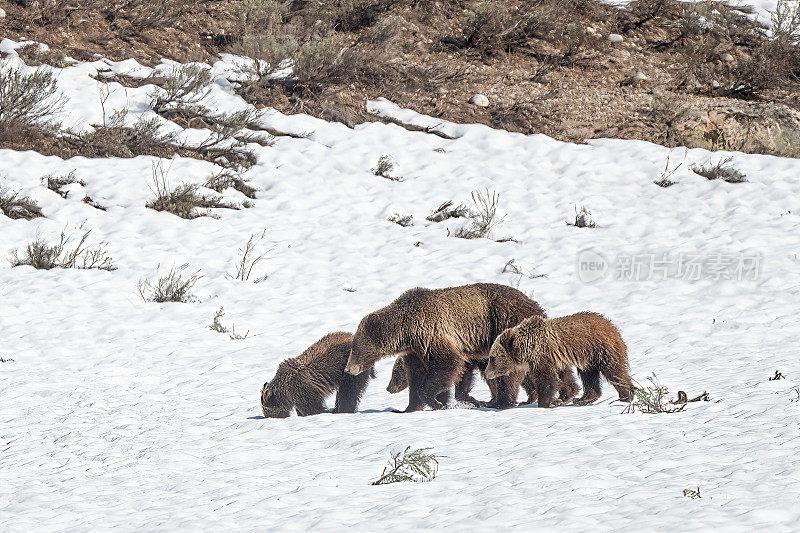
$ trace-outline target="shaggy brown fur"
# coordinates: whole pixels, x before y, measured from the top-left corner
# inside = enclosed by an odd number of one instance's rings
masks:
[[[617,389],[621,401],[631,401],[632,385],[628,370],[627,348],[615,326],[600,314],[589,312],[582,312],[567,316],[548,320],[541,317],[532,317],[501,333],[491,348],[487,377],[497,377],[524,369],[528,371],[536,387],[539,407],[549,407],[552,402],[557,380],[557,373],[564,368],[575,366],[582,381],[584,393],[575,403],[582,405],[594,402],[601,396],[600,373]]]
[[[441,409],[445,405],[436,397],[449,390],[464,374],[469,362],[487,359],[489,350],[495,338],[504,330],[531,316],[543,316],[544,312],[538,304],[516,289],[503,285],[481,283],[450,288],[429,290],[422,288],[409,289],[389,305],[366,316],[357,329],[346,371],[359,374],[383,357],[403,355],[409,386],[409,399],[408,412],[422,409],[426,403],[435,409]],[[501,379],[488,382],[493,395],[489,406],[503,408],[516,406],[517,393],[525,375],[524,369],[506,375]],[[471,388],[471,372],[467,376]]]
[[[352,375],[343,371],[350,353],[353,335],[349,333],[337,332],[325,336],[313,344],[300,355],[281,362],[274,378],[262,386],[261,397],[262,410],[266,418],[287,418],[294,407],[300,417],[326,412],[324,402],[325,398],[335,391],[337,392],[334,413],[354,413],[363,392],[370,378],[374,377],[374,369],[365,366],[363,372],[357,375]]]
[[[465,364],[465,370],[455,388],[455,400],[474,404],[476,405],[485,404],[485,402],[480,402],[470,395],[474,379],[474,369],[480,369],[483,376],[483,372],[480,367],[485,365],[485,361],[470,361]],[[392,370],[391,378],[386,390],[393,394],[398,393],[408,388],[409,383],[406,366],[404,362],[404,357],[400,356],[396,360]],[[439,394],[437,398],[442,404],[448,404],[450,397],[449,390]]]
[[[558,388],[559,400],[563,402],[569,402],[580,390],[570,367],[559,371]],[[408,379],[403,357],[398,357],[393,367],[390,381],[386,390],[393,394],[400,392],[408,387]],[[456,400],[470,402],[475,400],[468,393],[471,388],[464,392],[466,378],[472,381],[476,364],[468,363],[461,381],[456,385],[455,394]],[[525,405],[536,403],[538,397],[535,384],[533,380],[532,373],[528,373],[523,381],[522,386],[527,395],[527,400],[520,405]],[[437,398],[444,403],[440,394]],[[482,370],[481,374],[486,377]]]

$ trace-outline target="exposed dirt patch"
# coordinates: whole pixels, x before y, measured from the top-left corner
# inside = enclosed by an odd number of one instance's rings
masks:
[[[162,0],[154,3],[141,0],[35,0],[26,8],[14,1],[0,0],[0,6],[8,15],[0,21],[0,36],[16,40],[32,40],[46,44],[57,53],[66,55],[82,61],[89,60],[96,54],[115,60],[133,58],[147,65],[157,64],[163,58],[185,61],[208,61],[214,59],[221,44],[225,44],[233,24],[235,0]]]
[[[163,58],[212,61],[218,52],[248,49],[249,38],[258,45],[250,48],[271,57],[290,41],[299,46],[292,55],[304,69],[298,80],[276,82],[266,79],[239,88],[240,95],[257,106],[270,106],[286,113],[305,113],[351,125],[377,119],[365,109],[365,100],[383,97],[421,113],[460,123],[478,123],[524,133],[544,133],[558,139],[576,142],[603,137],[646,139],[667,145],[739,150],[797,156],[800,136],[800,56],[796,35],[770,41],[766,31],[740,10],[701,3],[691,7],[672,0],[639,0],[623,11],[595,0],[401,1],[374,0],[317,2],[294,0],[287,2],[252,1],[261,8],[251,20],[241,18],[235,1],[167,1],[153,20],[143,20],[139,1],[73,2],[101,7],[53,7],[59,14],[0,0],[9,17],[0,22],[0,32],[14,39],[35,39],[51,46],[48,61],[67,55],[86,60],[96,52],[116,60],[131,57],[150,65]],[[472,105],[467,102],[476,92],[488,96],[488,108]],[[32,49],[24,58],[32,63],[47,62]]]

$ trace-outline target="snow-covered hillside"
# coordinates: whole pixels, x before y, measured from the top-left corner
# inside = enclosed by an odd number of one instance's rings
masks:
[[[0,363],[0,522],[4,531],[119,529],[128,530],[390,530],[519,528],[543,530],[710,531],[792,531],[800,527],[800,427],[798,325],[800,302],[800,161],[737,153],[672,150],[669,166],[675,186],[655,186],[671,151],[642,141],[603,140],[577,145],[474,126],[442,124],[377,101],[372,109],[422,126],[436,124],[456,140],[375,122],[351,129],[305,116],[262,110],[257,121],[273,130],[302,137],[277,136],[273,146],[250,145],[259,162],[244,174],[259,190],[251,208],[188,220],[149,209],[155,157],[68,160],[0,149],[0,181],[39,202],[46,217],[27,221],[0,217],[0,256],[37,238],[55,239],[64,227],[91,230],[91,245],[104,240],[118,270],[108,271],[0,266],[0,357],[14,361]],[[586,310],[604,313],[618,325],[629,347],[632,375],[642,384],[652,372],[673,392],[709,393],[711,401],[692,403],[676,414],[625,414],[611,386],[595,406],[545,409],[528,406],[500,412],[457,405],[443,411],[394,414],[389,409],[406,407],[407,396],[386,393],[392,360],[382,361],[357,414],[263,419],[258,392],[283,359],[295,355],[329,331],[353,331],[361,318],[413,286],[442,287],[480,281],[517,285],[555,316]],[[152,71],[133,62],[97,61],[57,70],[59,87],[69,99],[64,124],[80,131],[102,120],[102,84],[90,77],[102,69],[144,77]],[[471,191],[488,190],[500,194],[498,240],[511,236],[519,242],[452,238],[461,221],[427,222],[425,217],[444,201],[469,202]],[[438,476],[431,483],[373,486],[391,450],[428,446],[441,457]],[[149,303],[141,300],[136,284],[183,263],[201,274],[195,303]],[[221,113],[247,108],[231,86],[233,57],[214,65],[214,85],[204,104]],[[130,119],[156,116],[147,104],[153,87],[127,88],[112,82],[105,113],[128,108]],[[255,267],[262,283],[232,280],[241,245],[264,229],[267,258]],[[220,169],[208,162],[178,157],[164,164],[171,183],[201,183]],[[715,163],[726,157],[748,177],[744,184],[707,180],[691,171],[691,164]],[[65,199],[42,185],[41,176],[73,172],[84,183]],[[218,308],[225,307],[224,324],[249,335],[240,341],[208,329]],[[381,155],[391,156],[403,181],[387,180],[372,173]],[[590,210],[596,228],[568,226],[582,206]],[[2,67],[22,64],[6,39]],[[394,214],[414,216],[408,228],[386,220]],[[86,193],[108,210],[103,212],[79,201]],[[502,271],[512,259],[529,277]],[[579,258],[601,269],[579,274]],[[685,498],[682,490],[700,487],[701,499]],[[204,137],[203,131],[180,131],[186,140]],[[241,202],[243,195],[228,189],[224,197]],[[778,369],[787,379],[769,381]],[[489,398],[482,383],[475,395]]]

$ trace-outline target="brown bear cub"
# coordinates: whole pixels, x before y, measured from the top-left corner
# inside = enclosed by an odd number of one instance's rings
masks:
[[[573,373],[569,367],[559,374],[558,384],[559,400],[563,402],[567,402],[573,399],[580,390],[576,382]],[[402,357],[398,357],[393,367],[390,381],[386,389],[391,394],[399,393],[408,387],[408,381],[406,368]],[[527,395],[527,400],[520,405],[525,405],[536,403],[538,397],[535,384],[532,378],[532,374],[528,373],[523,381],[522,386]],[[474,399],[464,389],[463,383],[466,381],[462,375],[462,379],[456,386],[455,392],[456,400],[470,403],[474,403]],[[464,374],[473,373],[473,369],[467,367]]]
[[[374,377],[374,370],[370,367],[365,367],[365,371],[357,375],[351,375],[343,372],[350,353],[353,335],[349,333],[337,332],[325,336],[313,344],[300,355],[283,361],[279,366],[274,378],[262,386],[261,397],[262,410],[266,418],[287,418],[294,408],[300,417],[326,412],[324,402],[325,398],[335,391],[336,399],[334,413],[354,413],[370,378]]]
[[[621,401],[628,402],[632,396],[633,389],[628,370],[627,348],[617,328],[599,313],[582,312],[567,316],[551,319],[532,317],[501,333],[497,338],[490,351],[490,358],[486,373],[489,379],[525,369],[536,386],[539,407],[550,407],[557,384],[558,371],[575,365],[582,382],[584,394],[573,403],[584,405],[595,401],[601,396],[600,373],[617,389]]]
[[[488,405],[487,402],[481,402],[472,397],[469,393],[471,390],[474,378],[474,371],[476,368],[481,369],[480,361],[466,363],[464,372],[455,387],[455,399],[461,402],[470,403],[481,406]],[[398,393],[408,388],[408,372],[404,361],[404,357],[400,356],[396,360],[392,370],[391,378],[386,390],[393,394]],[[437,399],[443,404],[449,403],[450,395],[448,390],[437,395]]]
[[[544,316],[544,312],[538,304],[516,289],[499,284],[477,283],[469,285],[440,289],[415,288],[408,290],[387,306],[367,315],[358,325],[346,371],[355,374],[360,374],[383,357],[403,356],[409,385],[409,404],[405,412],[417,411],[428,405],[435,409],[445,408],[439,396],[463,379],[470,381],[461,388],[468,392],[473,374],[466,371],[469,363],[479,362],[481,366],[486,364],[492,343],[501,332],[520,323],[524,319],[535,315]],[[491,407],[505,408],[517,406],[517,394],[526,372],[521,370],[489,381],[492,397]]]

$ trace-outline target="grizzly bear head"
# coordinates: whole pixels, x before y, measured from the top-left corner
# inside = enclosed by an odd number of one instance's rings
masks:
[[[290,416],[293,405],[287,399],[280,388],[276,387],[272,382],[266,382],[263,386],[261,392],[261,407],[265,418],[285,418]]]
[[[408,387],[408,383],[407,374],[404,361],[402,357],[398,357],[396,360],[392,370],[391,379],[386,389],[389,392],[393,394],[400,392]]]
[[[376,362],[382,358],[397,353],[399,347],[393,345],[392,338],[397,337],[388,323],[387,313],[373,312],[362,319],[353,338],[351,350],[345,369],[348,374],[357,375],[373,367]]]
[[[527,367],[517,339],[517,328],[509,328],[501,333],[496,339],[491,347],[489,354],[489,361],[485,373],[487,379],[495,379],[516,371],[525,371]]]

